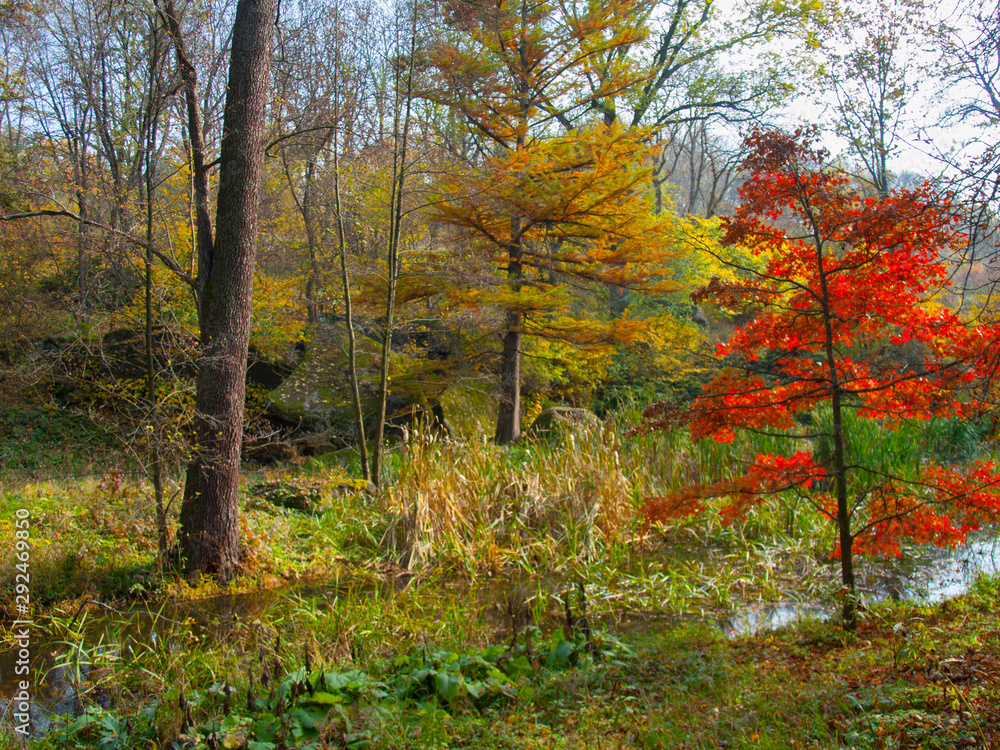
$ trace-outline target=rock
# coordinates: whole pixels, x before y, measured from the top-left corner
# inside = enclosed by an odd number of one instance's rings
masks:
[[[247,385],[255,385],[270,391],[277,389],[293,371],[296,361],[296,350],[282,361],[273,361],[263,358],[260,353],[251,349],[248,354],[247,373]]]
[[[598,416],[587,409],[570,407],[552,407],[543,411],[535,420],[527,432],[527,436],[533,438],[545,438],[558,437],[568,432],[574,432],[586,429],[599,429],[603,424]]]
[[[310,329],[311,336],[304,357],[292,373],[270,395],[269,413],[281,420],[299,425],[307,431],[322,434],[319,450],[295,443],[302,455],[314,455],[355,442],[355,417],[351,392],[347,334],[342,322],[319,320]],[[434,421],[444,425],[444,416],[437,399],[448,383],[440,374],[440,364],[394,352],[390,356],[390,377],[394,387],[387,404],[388,423],[409,427],[413,424],[413,415],[423,412],[431,414]],[[357,334],[356,343],[359,388],[367,435],[371,434],[377,413],[381,344],[369,335]]]
[[[317,482],[310,482],[302,480],[288,481],[277,480],[256,485],[250,492],[255,496],[272,505],[310,514],[321,513],[325,505],[322,486]]]

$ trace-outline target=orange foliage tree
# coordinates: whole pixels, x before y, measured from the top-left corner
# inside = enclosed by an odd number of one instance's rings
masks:
[[[442,181],[437,216],[506,276],[506,282],[468,296],[469,302],[496,304],[504,313],[500,367],[500,408],[495,440],[506,444],[519,438],[522,334],[541,335],[591,347],[636,334],[636,324],[625,319],[598,325],[593,316],[576,315],[568,282],[610,284],[622,288],[661,287],[669,253],[670,219],[653,217],[648,194],[648,168],[654,155],[649,132],[600,123],[593,103],[634,86],[642,76],[623,56],[617,68],[603,70],[595,91],[595,65],[645,37],[642,7],[636,0],[590,3],[454,0],[445,6],[446,31],[427,53],[436,78],[427,98],[449,106],[475,144],[464,162]]]
[[[933,300],[949,283],[945,256],[961,242],[948,201],[925,187],[874,198],[862,194],[842,171],[828,166],[825,152],[812,148],[810,133],[755,132],[747,138],[744,169],[753,175],[741,190],[742,204],[724,223],[724,244],[744,246],[761,259],[757,269],[742,268],[742,280],[710,283],[697,293],[751,319],[716,350],[720,370],[689,408],[654,403],[645,414],[646,429],[688,425],[692,438],[731,442],[737,429],[787,437],[787,453],[755,456],[738,478],[686,488],[646,502],[644,512],[651,523],[701,510],[707,498],[725,498],[722,513],[731,520],[778,493],[796,490],[837,527],[845,600],[843,614],[846,628],[856,627],[854,552],[898,553],[901,538],[952,547],[983,522],[1000,518],[1000,475],[990,460],[947,466],[923,457],[913,467],[874,465],[851,446],[863,424],[875,423],[886,436],[915,421],[939,417],[975,418],[985,407],[975,386],[992,376],[1000,353],[997,328],[970,324]],[[806,441],[830,446],[829,450],[801,451]],[[802,417],[828,413],[830,421]]]

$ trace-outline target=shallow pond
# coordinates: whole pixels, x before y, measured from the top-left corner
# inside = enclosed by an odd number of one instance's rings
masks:
[[[931,548],[924,548],[901,559],[880,564],[860,566],[857,583],[859,591],[867,602],[874,603],[890,600],[935,603],[964,594],[979,575],[996,575],[1000,570],[1000,538],[990,535],[972,539],[965,545],[954,550]],[[749,634],[764,629],[773,629],[793,624],[804,619],[828,619],[832,613],[831,607],[812,602],[788,602],[750,606],[720,618],[719,623],[722,630],[731,636]]]
[[[77,691],[89,690],[102,675],[102,665],[127,655],[134,648],[165,643],[171,651],[185,649],[190,639],[222,642],[253,622],[274,622],[298,607],[323,608],[333,600],[386,598],[405,588],[408,578],[369,578],[303,583],[282,588],[219,596],[195,601],[165,601],[115,608],[88,602],[69,618],[62,631],[74,633],[72,642],[49,635],[37,627],[32,634],[32,673],[39,680],[31,700],[36,731],[44,728],[52,715],[78,711]],[[867,601],[901,600],[940,601],[964,593],[978,575],[1000,573],[1000,547],[993,536],[976,539],[956,550],[923,550],[898,561],[861,567],[858,587]],[[506,577],[472,587],[460,581],[422,583],[412,594],[467,609],[469,617],[496,630],[499,638],[509,637],[513,610],[524,607],[539,588],[557,592],[567,589],[565,579],[514,581]],[[806,601],[790,601],[748,606],[727,613],[704,615],[730,637],[788,625],[807,618],[828,619],[834,607]],[[0,720],[9,720],[6,715],[15,691],[16,650],[0,648]],[[561,601],[553,596],[548,603],[548,618],[555,620],[561,616]]]

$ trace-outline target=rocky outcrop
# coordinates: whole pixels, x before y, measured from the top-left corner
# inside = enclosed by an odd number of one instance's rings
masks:
[[[270,395],[269,411],[284,422],[298,425],[304,430],[323,437],[323,442],[332,449],[336,446],[354,442],[355,428],[354,408],[351,394],[347,335],[342,322],[322,320],[312,325],[304,357],[292,373]],[[387,405],[387,426],[411,429],[418,419],[445,429],[445,419],[437,399],[446,386],[440,363],[434,361],[393,352],[390,359],[390,379],[392,390]],[[377,413],[381,344],[372,335],[358,335],[356,339],[359,388],[367,435],[372,433]],[[323,451],[307,450],[307,454]]]

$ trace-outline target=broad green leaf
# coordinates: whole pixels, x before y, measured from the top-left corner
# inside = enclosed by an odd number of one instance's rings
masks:
[[[440,671],[435,676],[435,684],[438,695],[450,704],[457,699],[462,692],[464,682],[461,674],[444,671]]]
[[[326,692],[317,692],[311,696],[306,696],[301,699],[301,703],[312,704],[322,704],[331,705],[344,703],[345,698],[341,695],[337,695]]]

